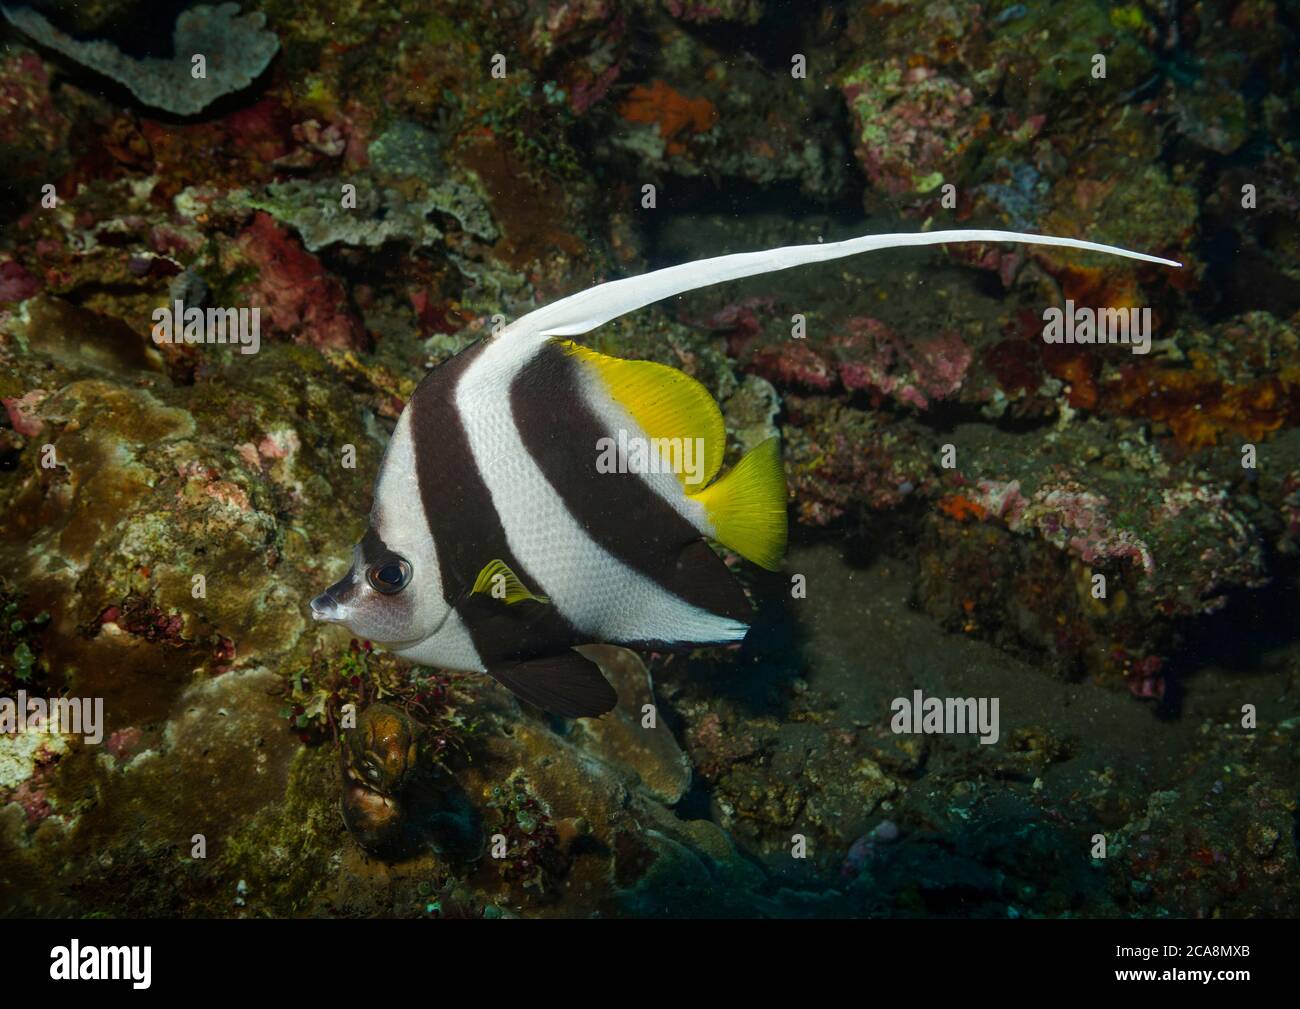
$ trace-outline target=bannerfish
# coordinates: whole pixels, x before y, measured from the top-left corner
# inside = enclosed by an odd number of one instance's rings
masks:
[[[598,667],[573,647],[603,642],[647,649],[676,649],[739,642],[747,633],[751,605],[709,540],[760,566],[777,570],[786,547],[787,493],[777,438],[754,447],[719,478],[727,439],[719,406],[701,383],[668,365],[606,356],[568,340],[638,308],[709,285],[875,250],[960,242],[1011,242],[1075,248],[1176,267],[1174,261],[1081,240],[988,230],[876,235],[705,259],[599,285],[530,312],[429,371],[400,415],[379,469],[368,526],[346,575],[310,602],[314,619],[344,624],[357,634],[419,664],[489,674],[527,702],[566,717],[596,716],[612,709],[618,698]]]

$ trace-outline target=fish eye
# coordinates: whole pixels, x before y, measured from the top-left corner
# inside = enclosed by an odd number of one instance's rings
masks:
[[[405,560],[390,560],[375,565],[368,569],[367,576],[368,581],[372,588],[383,594],[394,594],[403,590],[409,581],[411,573],[411,566]]]

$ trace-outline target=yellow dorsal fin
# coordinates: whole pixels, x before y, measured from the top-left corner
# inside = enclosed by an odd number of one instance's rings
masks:
[[[715,483],[691,496],[703,505],[713,526],[713,538],[752,562],[770,570],[777,570],[785,551],[787,538],[787,493],[778,437],[773,436],[745,454],[736,466]]]
[[[501,559],[493,559],[479,572],[472,589],[472,593],[485,595],[511,605],[524,601],[533,601],[544,604],[549,603],[549,598],[530,592],[511,569]]]
[[[612,397],[630,413],[647,437],[657,444],[661,459],[667,456],[688,494],[705,488],[720,469],[725,451],[725,429],[721,412],[713,398],[701,383],[678,370],[655,362],[622,359],[602,354],[568,340],[560,345],[596,372]]]

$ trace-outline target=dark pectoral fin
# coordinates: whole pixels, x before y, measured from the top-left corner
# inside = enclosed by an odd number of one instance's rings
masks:
[[[549,712],[566,717],[593,717],[611,710],[617,702],[617,695],[596,664],[573,651],[568,651],[555,656],[527,660],[490,667],[487,672],[521,698]]]

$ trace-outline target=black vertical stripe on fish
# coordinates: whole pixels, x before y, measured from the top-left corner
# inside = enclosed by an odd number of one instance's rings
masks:
[[[371,524],[367,529],[360,542],[361,554],[363,562],[367,567],[389,560],[395,559],[397,556],[385,543]]]
[[[480,342],[470,346],[428,374],[414,392],[409,405],[417,486],[437,555],[445,600],[459,612],[484,665],[554,653],[579,642],[574,629],[553,606],[522,604],[508,606],[499,600],[470,595],[478,572],[492,559],[502,559],[528,586],[538,584],[511,551],[500,517],[474,458],[456,400],[456,388],[463,375],[487,344]]]
[[[725,565],[702,541],[700,532],[635,473],[602,473],[597,469],[598,443],[602,438],[617,438],[618,431],[609,431],[587,402],[582,362],[553,343],[543,348],[518,372],[510,391],[511,408],[523,445],[573,517],[600,546],[626,566],[652,580],[688,604],[717,615],[746,622],[752,612],[744,593]]]

